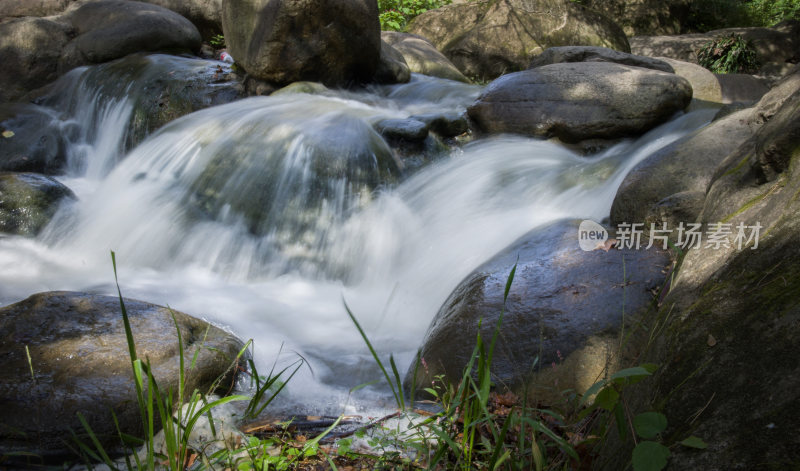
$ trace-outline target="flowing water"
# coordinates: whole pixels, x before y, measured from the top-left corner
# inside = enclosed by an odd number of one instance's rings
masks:
[[[618,186],[632,167],[661,147],[709,122],[714,112],[707,110],[682,115],[636,140],[626,141],[592,157],[581,157],[557,145],[533,139],[505,136],[479,140],[438,156],[433,163],[411,172],[371,127],[378,120],[431,112],[462,111],[479,94],[480,88],[416,75],[410,84],[348,92],[251,98],[193,113],[168,124],[135,147],[126,151],[137,88],[136,78],[117,87],[113,93],[90,81],[91,69],[81,69],[62,79],[59,99],[51,105],[62,112],[61,126],[70,130],[68,174],[59,179],[74,190],[80,201],[64,207],[38,239],[0,238],[0,306],[45,290],[74,290],[114,294],[110,250],[115,250],[123,295],[171,307],[205,319],[255,343],[255,359],[263,372],[276,360],[282,366],[302,356],[311,364],[289,383],[287,404],[301,404],[304,411],[327,412],[381,408],[388,396],[384,387],[366,388],[351,396],[349,388],[380,377],[368,352],[342,306],[345,299],[382,355],[395,354],[404,372],[440,305],[466,274],[537,225],[562,218],[606,218]],[[204,61],[171,58],[186,67],[209,67]]]

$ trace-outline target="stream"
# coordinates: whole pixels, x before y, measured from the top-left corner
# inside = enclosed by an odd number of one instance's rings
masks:
[[[382,357],[394,354],[402,375],[409,365],[433,316],[457,284],[480,264],[535,227],[560,218],[606,219],[619,184],[635,165],[665,145],[709,123],[716,110],[703,110],[682,114],[638,139],[625,141],[588,158],[546,141],[513,136],[495,136],[419,157],[421,165],[406,165],[372,127],[376,121],[425,113],[461,112],[479,95],[480,87],[417,75],[407,84],[348,91],[249,98],[195,112],[171,122],[129,149],[125,148],[135,112],[131,97],[138,93],[136,76],[116,87],[98,85],[89,68],[81,68],[60,79],[58,99],[48,103],[69,135],[67,173],[57,178],[75,192],[79,201],[64,206],[38,238],[0,237],[0,305],[8,305],[39,291],[72,290],[115,295],[110,251],[115,251],[122,295],[170,307],[209,321],[254,344],[254,358],[261,373],[305,358],[309,363],[290,381],[279,406],[314,413],[363,413],[391,407],[391,394],[379,383],[351,393],[351,388],[382,377],[344,308],[345,300]],[[217,62],[154,56],[161,67],[210,67]]]

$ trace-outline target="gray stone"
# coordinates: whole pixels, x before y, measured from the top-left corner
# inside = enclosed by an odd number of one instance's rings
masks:
[[[403,55],[395,48],[381,39],[381,47],[380,62],[375,77],[375,81],[385,84],[406,83],[410,81],[411,75],[410,69]]]
[[[53,178],[33,173],[22,173],[0,172],[0,233],[5,233],[26,236],[35,236],[52,218],[62,201],[76,198],[71,190]]]
[[[65,146],[62,135],[62,131],[57,123],[57,118],[54,112],[44,107],[30,104],[6,104],[0,106],[0,155],[0,171],[28,171],[49,174],[58,174],[66,161]]]
[[[437,375],[444,375],[446,382],[458,383],[473,351],[478,332],[488,345],[502,311],[503,316],[492,365],[493,379],[500,389],[520,390],[528,382],[533,388],[535,400],[545,402],[558,400],[560,391],[572,388],[582,392],[607,373],[607,367],[615,361],[611,356],[623,318],[623,296],[625,317],[635,318],[653,299],[652,290],[662,285],[669,256],[661,250],[620,250],[583,252],[578,245],[578,221],[559,221],[529,233],[478,268],[459,284],[437,313],[422,343],[421,354],[427,366],[416,368],[416,384],[419,389],[429,387]],[[516,262],[516,273],[504,309],[503,298],[506,281]],[[415,369],[413,364],[406,375],[405,384],[410,387]],[[623,281],[623,257],[627,278]]]
[[[209,38],[214,35],[222,33],[222,0],[141,0],[147,3],[155,4],[173,11],[190,20],[198,29],[205,38]]]
[[[420,142],[424,141],[428,135],[428,125],[420,120],[411,118],[407,119],[385,119],[380,121],[375,124],[375,129],[384,137],[391,141]]]
[[[431,131],[445,138],[458,136],[465,133],[469,130],[468,122],[465,116],[459,113],[447,113],[443,114],[437,113],[428,113],[430,114],[415,115],[409,118],[421,121],[427,125]]]
[[[317,81],[329,86],[340,86],[373,80],[380,58],[380,29],[377,4],[374,0],[353,0],[345,2],[334,0],[311,2],[304,0],[223,0],[223,29],[229,51],[239,65],[256,78],[282,85],[298,81]]]
[[[474,121],[478,130],[487,133],[510,133],[546,137],[556,137],[565,142],[572,143],[587,139],[600,138],[606,139],[639,135],[665,121],[675,113],[684,109],[691,100],[692,92],[690,83],[677,75],[635,67],[599,62],[555,64],[506,75],[492,82],[468,110],[469,117]]]
[[[674,73],[672,66],[664,61],[658,59],[626,53],[607,48],[594,46],[563,46],[549,48],[533,59],[529,65],[529,69],[557,63],[578,62],[606,62],[650,69],[670,73]]]
[[[141,417],[137,403],[131,364],[121,315],[119,298],[72,292],[49,292],[34,295],[23,301],[0,309],[0,368],[3,372],[0,383],[0,420],[6,427],[0,428],[0,453],[19,451],[33,452],[46,459],[55,459],[72,454],[63,441],[71,436],[70,429],[83,436],[85,432],[76,414],[81,412],[107,451],[114,452],[120,442],[110,413],[113,409],[123,433],[140,437],[142,430]],[[185,346],[186,396],[196,389],[206,392],[218,378],[227,376],[242,343],[231,335],[200,320],[179,312],[174,312]],[[178,391],[179,364],[176,328],[168,308],[133,300],[125,300],[139,359],[148,360],[161,391]],[[231,385],[231,377],[220,384],[226,391]],[[195,351],[198,355],[194,368],[190,368]],[[26,346],[30,353],[30,365],[26,355]]]
[[[175,12],[159,6],[135,1],[113,0],[101,0],[84,4],[65,13],[59,20],[72,25],[77,35],[67,46],[60,60],[59,67],[62,73],[80,65],[102,63],[137,52],[196,52],[200,50],[201,38],[196,26]]]
[[[424,38],[412,34],[389,31],[383,31],[381,35],[382,39],[396,49],[404,58],[411,72],[468,83],[469,81],[448,58],[438,51],[434,45]]]
[[[408,26],[408,31],[427,38],[455,64],[465,76],[482,80],[491,80],[503,74],[526,69],[532,57],[551,46],[586,45],[607,47],[629,53],[630,47],[622,29],[603,15],[574,2],[563,0],[483,0],[449,5],[418,15]]]

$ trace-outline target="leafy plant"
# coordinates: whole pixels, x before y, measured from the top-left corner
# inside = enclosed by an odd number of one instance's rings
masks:
[[[451,3],[452,0],[378,0],[379,16],[382,30],[402,31],[413,18],[429,10],[436,9]]]
[[[740,35],[731,32],[731,34],[718,37],[701,47],[697,54],[699,64],[715,73],[753,73],[757,71],[759,67],[755,50],[749,42]]]
[[[226,47],[225,39],[223,34],[217,34],[213,36],[212,36],[209,42],[210,45],[218,49],[222,49]]]

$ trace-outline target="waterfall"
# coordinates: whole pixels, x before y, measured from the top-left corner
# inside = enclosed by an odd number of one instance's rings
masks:
[[[403,368],[408,365],[429,323],[453,288],[472,270],[531,229],[558,218],[606,218],[618,186],[631,168],[660,148],[711,121],[713,109],[683,114],[636,140],[628,140],[587,158],[554,144],[531,138],[501,136],[478,140],[440,156],[432,163],[413,172],[372,127],[378,120],[431,112],[462,111],[478,95],[479,87],[417,75],[410,84],[346,91],[250,98],[197,111],[169,123],[139,143],[131,144],[142,72],[130,73],[112,88],[97,86],[94,68],[82,68],[66,76],[52,96],[42,103],[61,112],[61,126],[70,130],[69,173],[60,179],[80,196],[79,202],[62,210],[38,239],[0,238],[0,304],[12,303],[38,291],[64,289],[114,294],[109,251],[115,250],[123,295],[165,305],[208,320],[254,343],[260,369],[267,370],[281,348],[280,364],[295,360],[295,351],[310,360],[313,376],[307,368],[289,384],[289,397],[310,410],[340,412],[353,386],[379,378],[365,345],[344,311],[342,299],[346,300],[382,355],[396,354]],[[379,387],[363,390],[349,403],[373,408],[385,395]],[[200,71],[216,65],[197,60],[180,59]],[[156,55],[152,67],[177,67]]]

